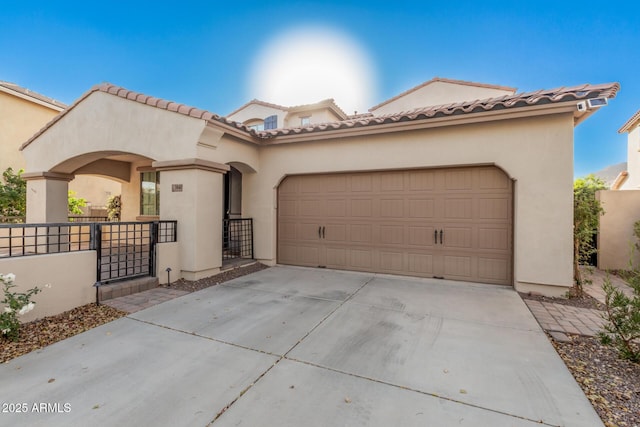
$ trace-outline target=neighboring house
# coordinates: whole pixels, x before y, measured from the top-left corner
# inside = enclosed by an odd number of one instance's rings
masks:
[[[0,173],[11,167],[15,172],[25,168],[26,163],[19,149],[22,144],[66,108],[67,105],[9,82],[0,81]],[[83,197],[91,204],[98,206],[104,206],[109,195],[115,195],[120,193],[120,185],[112,180],[78,175],[70,184],[70,189],[76,192],[78,197]]]
[[[298,107],[285,107],[254,100],[226,117],[107,84],[96,85],[21,147],[27,163],[29,222],[61,221],[65,216],[63,199],[68,183],[79,171],[109,176],[122,182],[123,220],[159,219],[178,221],[179,256],[169,265],[179,277],[198,279],[218,272],[222,264],[223,217],[254,218],[254,258],[271,265],[277,263],[510,285],[519,290],[560,296],[572,285],[573,151],[573,128],[619,91],[619,84],[585,85],[516,94],[515,89],[435,78],[360,115],[347,117],[331,100]]]
[[[289,107],[281,106],[254,99],[228,115],[226,117],[230,120],[242,123],[252,130],[260,131],[281,128],[287,128],[304,127],[315,124],[340,121],[348,118],[346,114],[336,105],[334,99],[328,99],[312,104]]]
[[[600,219],[598,238],[598,267],[602,269],[628,269],[631,261],[635,267],[640,267],[640,253],[634,246],[638,241],[634,236],[634,223],[640,220],[640,109],[619,129],[618,133],[627,133],[627,165],[626,170],[620,173],[608,191],[600,191],[597,196],[601,203],[605,212]]]

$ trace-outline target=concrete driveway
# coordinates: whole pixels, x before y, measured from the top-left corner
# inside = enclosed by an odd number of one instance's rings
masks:
[[[523,302],[510,287],[278,266],[152,307],[0,366],[0,425],[189,426],[381,426],[540,426],[601,426],[602,423]],[[27,413],[15,413],[17,403]]]

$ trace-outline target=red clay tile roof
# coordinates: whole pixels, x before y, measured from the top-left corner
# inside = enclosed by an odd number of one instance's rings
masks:
[[[618,131],[618,133],[622,133],[630,131],[634,126],[640,119],[640,110],[638,110]]]
[[[270,138],[280,136],[321,131],[344,129],[358,127],[371,126],[408,121],[422,120],[457,115],[518,108],[586,99],[599,97],[614,98],[620,87],[618,83],[606,83],[608,84],[592,85],[588,84],[571,87],[565,87],[549,90],[543,90],[480,100],[462,102],[445,105],[425,107],[404,112],[378,116],[365,116],[332,123],[315,124],[302,128],[280,129],[262,131],[257,133],[259,137]]]
[[[245,104],[226,116],[228,117],[237,113],[247,107],[254,104],[260,105],[290,113],[295,112],[308,111],[323,108],[330,108],[340,117],[344,119],[348,117],[348,116],[335,102],[334,98],[329,98],[316,103],[293,106],[288,107],[255,99]]]
[[[104,83],[93,87],[70,106],[55,117],[42,129],[21,146],[22,150],[84,100],[93,93],[99,91],[154,107],[164,109],[191,117],[225,125],[239,130],[249,136],[259,139],[269,139],[279,136],[353,128],[427,119],[499,110],[510,109],[600,97],[614,98],[620,86],[617,82],[597,85],[584,85],[531,92],[473,101],[434,106],[381,116],[358,115],[343,121],[315,124],[302,128],[293,128],[258,131],[249,128],[243,124],[204,110],[138,93],[108,83]]]
[[[255,104],[260,105],[271,108],[277,109],[282,111],[286,111],[290,108],[280,105],[263,101],[257,99],[253,99],[235,110],[227,115],[227,116],[231,116],[235,114],[249,106]]]
[[[0,87],[5,88],[25,96],[29,97],[47,104],[49,104],[57,110],[61,110],[66,109],[67,105],[54,99],[50,98],[13,83],[4,81],[0,81]]]
[[[409,94],[428,85],[436,82],[440,82],[471,86],[493,89],[509,91],[513,93],[517,92],[517,88],[508,87],[468,81],[434,77],[434,78],[416,86],[378,104],[369,109],[370,112],[375,110],[385,105]]]

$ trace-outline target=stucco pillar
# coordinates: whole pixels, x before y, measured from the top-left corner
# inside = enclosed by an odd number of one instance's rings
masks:
[[[177,229],[182,277],[188,280],[195,280],[217,274],[222,266],[223,192],[223,174],[229,170],[228,165],[197,159],[186,159],[173,161],[153,162],[152,166],[160,173],[160,219],[165,220],[178,220]]]
[[[73,179],[74,175],[49,172],[38,172],[34,173],[26,173],[21,176],[27,181],[27,210],[26,223],[33,223],[68,222],[68,183]]]

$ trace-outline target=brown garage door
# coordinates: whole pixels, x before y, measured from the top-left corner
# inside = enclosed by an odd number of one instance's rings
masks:
[[[468,167],[461,168],[290,176],[281,183],[278,193],[278,262],[283,264],[418,276],[501,284],[512,284],[512,181],[497,167]]]

